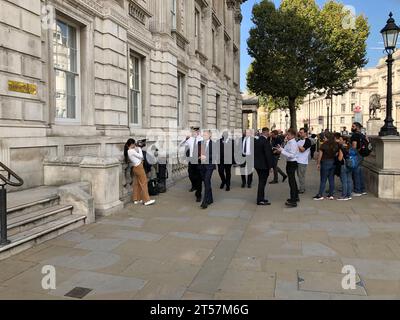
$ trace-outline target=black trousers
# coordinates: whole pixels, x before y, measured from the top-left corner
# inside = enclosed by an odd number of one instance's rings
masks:
[[[241,177],[243,186],[244,185],[246,185],[251,186],[253,181],[253,173],[252,173],[248,175],[242,175]]]
[[[196,190],[195,194],[196,198],[201,198],[202,194],[202,178],[201,174],[199,170],[199,165],[195,164],[189,164],[188,168],[189,178],[191,182],[192,186],[192,188]]]
[[[296,172],[298,167],[298,163],[296,162],[289,162],[288,160],[286,169],[288,177],[288,180],[290,188],[290,200],[292,203],[296,203],[299,198],[299,192],[297,183],[296,178]]]
[[[312,145],[314,146],[311,146],[310,150],[311,154],[311,159],[314,159],[314,155],[316,151],[316,145]]]
[[[275,160],[276,165],[275,165],[273,169],[274,171],[274,180],[272,181],[276,182],[280,181],[279,180],[278,172],[283,178],[287,176],[280,168],[278,165],[278,156]]]
[[[269,170],[265,169],[256,169],[259,179],[258,188],[257,199],[257,203],[266,200],[265,197],[265,189],[267,182],[269,174]]]
[[[231,179],[232,173],[231,175],[232,165],[230,164],[219,164],[218,167],[218,172],[221,179],[221,182],[227,186],[231,187]]]
[[[202,203],[208,205],[213,203],[212,184],[211,179],[212,181],[212,175],[214,170],[203,166],[201,166],[200,171],[202,179],[203,180],[205,189],[203,201]]]

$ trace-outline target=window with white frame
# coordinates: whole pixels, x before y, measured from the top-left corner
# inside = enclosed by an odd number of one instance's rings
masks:
[[[131,54],[129,62],[130,96],[130,123],[134,125],[141,125],[141,107],[142,101],[141,78],[141,59],[138,55]]]
[[[171,27],[173,31],[176,31],[177,27],[177,0],[171,0]]]
[[[177,125],[179,128],[182,124],[182,113],[184,101],[184,76],[182,73],[178,72],[178,76],[177,95]]]
[[[342,112],[345,113],[346,111],[346,104],[344,103],[342,103],[341,107],[342,105]]]
[[[53,50],[55,79],[56,119],[62,120],[79,120],[79,96],[80,92],[79,87],[80,64],[79,57],[79,43],[78,39],[80,38],[79,30],[75,25],[63,20],[57,19],[56,24],[56,29],[53,34]]]

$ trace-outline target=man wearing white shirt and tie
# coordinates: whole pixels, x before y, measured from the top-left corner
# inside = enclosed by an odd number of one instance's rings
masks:
[[[218,172],[221,179],[221,184],[220,189],[223,189],[226,185],[226,191],[230,191],[231,183],[231,176],[232,166],[234,162],[234,155],[233,140],[229,136],[229,132],[224,130],[222,137],[219,141],[220,147],[220,153],[218,165]]]
[[[286,157],[287,161],[287,167],[286,167],[290,189],[290,199],[287,199],[286,206],[291,207],[297,207],[297,202],[299,202],[299,192],[296,180],[296,173],[298,166],[298,161],[297,163],[298,158],[299,148],[296,139],[297,133],[295,129],[289,128],[287,136],[287,142],[284,148],[277,146],[277,151],[281,153],[282,155]]]
[[[215,147],[215,143],[211,139],[211,131],[206,129],[203,133],[203,142],[199,143],[199,147],[201,151],[199,159],[202,162],[199,166],[199,171],[201,174],[202,179],[204,183],[204,188],[205,188],[203,201],[201,205],[201,209],[207,209],[214,201],[212,191],[212,184],[211,180],[212,178],[213,172],[216,168],[216,162],[215,157],[218,156],[214,153],[217,151]]]
[[[198,148],[198,144],[203,141],[203,139],[200,134],[200,128],[196,127],[191,127],[192,133],[191,131],[192,136],[187,136],[185,140],[181,142],[181,146],[185,145],[186,151],[186,156],[189,160],[188,167],[188,172],[189,178],[191,182],[191,187],[190,192],[196,191],[195,195],[197,202],[201,202],[202,194],[202,179],[198,168],[199,162],[199,154],[200,150]]]
[[[242,153],[243,157],[246,157],[246,161],[245,163],[241,165],[241,168],[242,188],[245,188],[247,183],[247,187],[250,188],[252,187],[253,175],[253,168],[250,164],[249,165],[250,159],[253,154],[254,138],[253,132],[251,129],[247,129],[243,138],[242,143]]]

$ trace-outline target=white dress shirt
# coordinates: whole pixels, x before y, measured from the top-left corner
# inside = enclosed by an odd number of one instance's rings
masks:
[[[198,144],[198,143],[203,141],[203,138],[201,136],[197,136],[195,137],[191,137],[188,139],[181,142],[181,146],[185,145],[185,146],[189,147],[190,153],[190,157],[193,157],[194,146]]]
[[[311,150],[309,147],[308,149],[303,152],[301,152],[299,151],[297,159],[297,162],[300,164],[308,165],[309,163],[310,154]],[[298,147],[304,147],[306,141],[307,140],[303,139],[297,142]]]
[[[287,158],[287,161],[292,162],[297,162],[299,151],[298,145],[295,138],[293,138],[287,142],[284,149],[282,149],[281,154]]]
[[[137,148],[133,149],[129,149],[128,151],[128,154],[129,158],[132,163],[134,167],[136,167],[140,165],[144,159],[143,153],[141,148]]]
[[[247,155],[245,156],[251,155],[251,137],[246,137],[243,139],[243,143],[242,150],[243,155]]]

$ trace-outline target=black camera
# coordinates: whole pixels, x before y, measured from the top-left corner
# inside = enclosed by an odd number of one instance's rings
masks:
[[[137,146],[141,148],[147,147],[146,146],[146,144],[147,140],[145,139],[141,140],[138,140],[137,142]]]

